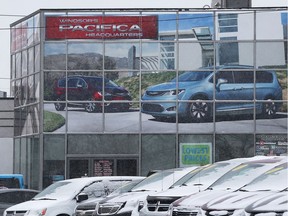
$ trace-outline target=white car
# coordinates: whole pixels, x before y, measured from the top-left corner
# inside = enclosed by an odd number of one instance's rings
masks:
[[[256,201],[245,208],[246,215],[265,216],[273,216],[279,215],[284,216],[288,216],[288,187],[286,190],[263,198]]]
[[[173,202],[169,209],[171,211],[168,213],[174,216],[181,215],[201,215],[201,206],[211,200],[224,195],[235,191],[249,183],[255,179],[255,178],[269,170],[286,161],[287,161],[287,157],[277,157],[268,157],[265,159],[246,162],[239,165],[228,172],[211,185],[204,191],[187,196]]]
[[[101,201],[97,204],[96,209],[93,215],[103,216],[118,215],[123,215],[127,216],[131,215],[138,214],[139,203],[143,203],[147,195],[155,193],[161,191],[166,190],[173,184],[178,180],[188,173],[198,168],[196,167],[188,167],[182,168],[170,169],[156,172],[148,177],[142,181],[137,185],[129,192],[121,194],[115,197],[105,199],[105,200]]]
[[[184,178],[180,180],[168,190],[147,196],[147,198],[144,203],[143,207],[139,212],[139,216],[160,216],[169,215],[169,212],[168,212],[170,204],[179,199],[186,196],[206,190],[208,187],[220,178],[226,173],[243,163],[249,161],[256,161],[267,160],[267,157],[257,156],[258,157],[244,158],[240,158],[223,161],[201,167],[197,170],[194,170],[191,174],[189,178]],[[237,189],[245,184],[245,180],[243,180],[238,183],[231,183]],[[276,161],[280,161],[280,157],[274,160]]]
[[[94,199],[96,197],[100,197],[105,196],[121,186],[128,183],[135,179],[142,178],[144,177],[128,176],[109,176],[105,177],[87,177],[71,179],[56,182],[49,186],[41,192],[35,196],[32,200],[28,201],[12,206],[5,210],[3,216],[16,216],[14,215],[23,216],[65,216],[71,216],[78,204],[79,204],[90,199]]]
[[[245,208],[254,202],[260,199],[271,195],[287,189],[288,185],[288,161],[271,169],[259,176],[254,180],[250,183],[235,192],[224,195],[216,198],[208,202],[201,207],[202,211],[202,215],[210,216],[221,215],[234,215],[232,216],[241,215],[245,215]]]

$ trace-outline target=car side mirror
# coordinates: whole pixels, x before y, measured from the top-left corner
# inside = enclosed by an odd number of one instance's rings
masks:
[[[77,88],[82,88],[84,86],[81,84],[77,84]]]
[[[77,202],[81,202],[85,200],[88,200],[88,195],[84,193],[80,193],[80,194],[76,196],[76,200]]]
[[[219,90],[220,89],[220,85],[221,85],[228,82],[227,79],[220,78],[217,80],[216,89]]]

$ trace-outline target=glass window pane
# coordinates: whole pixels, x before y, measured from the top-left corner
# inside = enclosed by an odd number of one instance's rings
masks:
[[[66,68],[66,44],[62,42],[56,43],[57,42],[53,42],[49,43],[47,42],[45,43],[44,52],[44,69],[57,70],[65,70]]]
[[[141,167],[141,171],[140,175],[147,175],[149,171],[153,170],[174,168],[175,167],[176,159],[175,153],[176,149],[176,139],[175,135],[170,135],[156,134],[154,135],[148,134],[146,135],[142,135],[142,147],[141,152],[142,156],[141,161],[142,166]],[[157,155],[158,160],[155,160],[155,155]]]
[[[253,134],[226,134],[220,135],[216,134],[215,141],[215,161],[221,161],[236,158],[246,157],[250,157],[254,156],[254,151]]]
[[[71,70],[102,70],[103,68],[103,44],[94,42],[92,43],[87,43],[82,42],[84,43],[69,43],[68,46],[68,69]]]

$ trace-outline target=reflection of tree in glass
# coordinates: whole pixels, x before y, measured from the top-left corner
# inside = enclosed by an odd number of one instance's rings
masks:
[[[216,146],[215,151],[215,161],[221,161],[231,159],[233,158],[250,157],[254,156],[254,152],[253,135],[243,134],[230,134],[228,135],[220,135],[216,137],[215,146]]]

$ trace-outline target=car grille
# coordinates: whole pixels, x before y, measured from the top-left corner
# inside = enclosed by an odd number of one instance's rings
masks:
[[[75,216],[92,216],[94,211],[95,210],[76,210],[75,212]]]
[[[24,216],[26,212],[27,211],[8,211],[6,212],[7,214],[5,215],[10,216]]]
[[[166,91],[146,91],[146,95],[153,96],[161,96],[165,94],[166,93],[168,92]]]
[[[154,112],[163,112],[164,110],[164,109],[161,105],[157,104],[145,103],[143,103],[142,107],[143,111]]]
[[[173,211],[172,216],[197,216],[198,212],[190,212],[186,211],[188,212],[177,211]]]
[[[109,215],[116,214],[121,207],[120,205],[99,205],[99,206],[97,210],[97,215]]]
[[[168,199],[166,198],[158,198],[150,197],[148,195],[147,200],[147,207],[149,211],[160,211],[158,212],[168,211],[169,207],[170,204],[176,200],[180,198],[181,197],[169,197]]]

